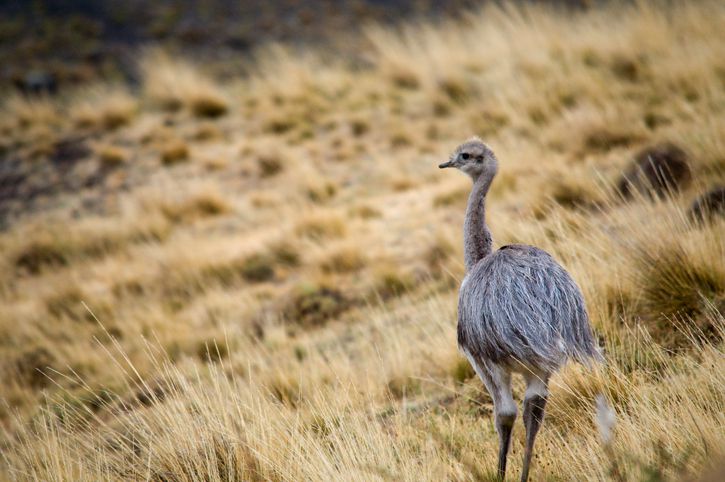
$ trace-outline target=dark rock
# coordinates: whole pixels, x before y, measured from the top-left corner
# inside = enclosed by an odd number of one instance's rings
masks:
[[[721,216],[725,215],[725,186],[720,185],[714,188],[698,197],[692,204],[688,212],[689,218],[695,222],[711,222],[717,215]]]
[[[22,92],[29,94],[44,94],[42,93],[52,94],[56,93],[58,87],[56,78],[54,74],[40,70],[29,71],[23,78],[16,80],[16,85]]]
[[[664,143],[646,148],[637,153],[631,165],[623,174],[617,185],[619,191],[625,198],[629,198],[635,191],[648,196],[664,197],[671,192],[677,192],[687,187],[692,179],[692,175],[688,157],[685,151],[672,143]]]

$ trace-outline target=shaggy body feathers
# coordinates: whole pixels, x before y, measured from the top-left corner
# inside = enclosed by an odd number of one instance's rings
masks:
[[[590,357],[598,357],[592,338],[583,298],[579,289],[567,272],[546,251],[527,245],[508,245],[480,260],[469,272],[459,294],[458,317],[458,343],[463,350],[477,358],[505,365],[514,371],[556,371],[569,357],[586,364]]]
[[[440,168],[454,167],[469,175],[474,183],[469,197],[464,226],[464,255],[467,274],[459,290],[458,323],[458,343],[491,395],[494,403],[494,416],[499,439],[498,478],[504,480],[513,425],[518,411],[512,393],[511,372],[522,373],[526,381],[523,418],[526,429],[526,443],[521,481],[527,481],[536,436],[543,421],[548,394],[548,379],[569,357],[586,364],[590,358],[600,358],[593,342],[587,313],[581,291],[566,271],[546,251],[527,245],[507,245],[493,253],[491,234],[486,224],[485,209],[486,196],[498,169],[498,161],[490,148],[479,139],[475,138],[460,145],[447,162],[440,164]]]

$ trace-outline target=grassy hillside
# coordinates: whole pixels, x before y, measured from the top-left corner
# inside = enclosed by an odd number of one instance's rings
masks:
[[[0,419],[1,475],[12,480],[490,480],[495,472],[497,444],[489,396],[455,346],[456,289],[463,273],[462,222],[470,180],[436,167],[459,142],[476,133],[490,144],[502,164],[486,204],[496,246],[519,241],[545,248],[569,270],[580,285],[608,363],[591,372],[573,364],[552,379],[549,408],[532,469],[534,480],[697,480],[707,471],[722,475],[725,452],[725,221],[714,201],[701,217],[690,209],[695,199],[725,183],[725,8],[721,2],[687,2],[664,8],[647,5],[602,7],[574,13],[534,6],[484,9],[458,21],[365,29],[357,65],[315,50],[299,56],[279,47],[258,51],[253,75],[223,82],[210,78],[203,66],[154,48],[139,52],[140,90],[105,83],[49,98],[5,95],[0,123],[0,218]],[[622,174],[648,155],[668,163],[666,189],[661,188],[663,172],[649,184],[635,168],[625,183]],[[611,438],[596,423],[594,397],[603,392],[617,415]],[[510,475],[519,474],[524,434],[520,422],[514,430]]]

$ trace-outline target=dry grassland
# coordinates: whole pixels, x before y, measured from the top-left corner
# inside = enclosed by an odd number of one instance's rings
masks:
[[[0,198],[8,222],[0,235],[0,468],[11,480],[406,480],[493,480],[497,443],[488,395],[455,346],[456,289],[463,273],[461,230],[469,181],[435,167],[457,143],[476,133],[491,145],[502,163],[487,204],[495,244],[522,242],[548,249],[580,283],[608,362],[593,373],[571,365],[553,379],[550,410],[539,438],[532,474],[535,480],[694,480],[725,461],[725,219],[716,213],[695,218],[689,211],[694,199],[725,182],[725,6],[705,0],[659,7],[644,3],[567,13],[536,6],[483,9],[455,22],[369,29],[360,41],[365,63],[352,67],[321,52],[291,53],[279,46],[258,52],[253,76],[217,82],[200,67],[157,49],[144,52],[141,90],[108,84],[51,98],[4,97],[0,151],[23,175]],[[639,178],[622,192],[617,185],[639,151],[665,142],[681,147],[686,157],[686,173],[671,179],[667,194]],[[611,403],[618,419],[611,442],[604,445],[596,428],[594,398],[601,391]],[[524,428],[516,424],[509,474],[519,473]]]

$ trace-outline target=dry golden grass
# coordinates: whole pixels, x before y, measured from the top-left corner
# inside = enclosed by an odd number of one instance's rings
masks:
[[[115,168],[120,166],[128,160],[129,155],[127,150],[118,146],[106,144],[97,147],[95,151],[102,166],[106,168]]]
[[[166,218],[175,223],[184,222],[190,222],[201,218],[217,216],[228,213],[231,209],[229,203],[215,190],[211,188],[207,188],[192,195],[182,200],[177,199],[161,201],[159,207],[160,211]]]
[[[161,163],[167,166],[172,166],[181,163],[187,162],[189,159],[189,149],[186,143],[182,140],[177,139],[173,139],[163,146],[161,152]]]
[[[188,109],[194,116],[202,118],[215,118],[226,114],[228,110],[228,104],[225,93],[211,80],[202,72],[202,68],[189,63],[160,50],[150,49],[145,52],[140,63],[144,93],[149,100],[163,108],[172,111],[184,108]]]
[[[129,124],[137,112],[138,106],[138,100],[131,95],[127,90],[119,87],[98,87],[94,89],[76,94],[78,99],[72,106],[70,114],[78,128],[96,128],[112,130]]]
[[[608,363],[592,371],[570,365],[552,379],[548,417],[539,437],[532,475],[537,480],[695,480],[725,457],[725,236],[723,216],[695,223],[686,215],[694,198],[725,181],[725,38],[723,5],[706,2],[602,6],[568,15],[538,5],[489,7],[458,21],[365,30],[366,66],[353,69],[310,51],[298,55],[278,46],[260,51],[251,77],[226,84],[215,82],[197,65],[159,51],[147,51],[142,59],[143,89],[140,97],[114,87],[100,110],[86,110],[82,93],[70,100],[6,98],[2,148],[25,162],[52,162],[57,139],[91,128],[98,144],[87,168],[123,177],[123,189],[109,182],[53,197],[50,209],[26,212],[0,233],[0,476],[16,480],[494,480],[497,445],[489,397],[455,346],[456,289],[463,274],[461,231],[469,181],[436,168],[453,147],[471,134],[483,135],[502,161],[486,207],[496,245],[522,241],[551,251],[581,285]],[[635,192],[626,200],[615,189],[638,150],[666,141],[685,147],[690,156],[692,183],[662,198]],[[595,423],[594,398],[604,394],[617,416],[612,441],[603,445]],[[509,471],[518,474],[523,447],[523,428],[516,424]],[[524,387],[517,379],[514,392],[520,399]]]

